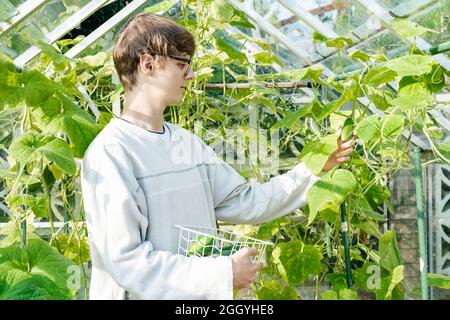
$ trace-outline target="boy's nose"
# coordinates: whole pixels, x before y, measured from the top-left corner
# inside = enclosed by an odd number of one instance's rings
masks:
[[[192,68],[190,68],[188,73],[186,74],[185,78],[186,80],[190,80],[194,79],[195,75],[194,70],[193,72]]]

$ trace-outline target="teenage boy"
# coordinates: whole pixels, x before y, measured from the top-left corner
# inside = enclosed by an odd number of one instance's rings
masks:
[[[124,108],[120,118],[112,119],[89,146],[83,161],[81,180],[92,262],[90,289],[90,299],[233,299],[233,290],[247,287],[253,282],[262,263],[251,263],[250,256],[258,254],[255,248],[242,249],[231,256],[214,257],[188,257],[177,254],[178,230],[174,225],[186,225],[202,227],[216,227],[216,220],[240,224],[258,224],[279,218],[304,205],[307,191],[318,179],[303,163],[299,163],[287,173],[274,177],[267,183],[249,183],[218,156],[199,137],[176,125],[163,121],[163,114],[166,107],[180,102],[188,82],[194,77],[190,62],[195,50],[194,38],[185,28],[166,17],[149,14],[139,14],[124,25],[117,37],[113,53],[114,64],[125,91]],[[322,170],[327,171],[349,159],[354,140],[343,142],[338,139],[337,148]]]

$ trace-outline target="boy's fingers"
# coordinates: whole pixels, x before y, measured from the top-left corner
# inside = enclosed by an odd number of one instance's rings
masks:
[[[336,157],[343,157],[348,156],[353,152],[353,148],[347,148],[349,149],[345,149],[345,150],[340,152],[336,154]]]
[[[341,144],[340,148],[341,150],[349,148],[355,143],[355,138],[352,138],[352,139],[345,142]]]
[[[257,255],[259,252],[259,250],[255,248],[247,248],[248,250],[247,249],[247,254],[253,256]]]
[[[254,264],[256,268],[256,270],[259,270],[265,265],[261,262],[258,262],[254,263]]]
[[[348,157],[338,157],[337,160],[339,162],[346,162],[350,160],[350,157],[346,156]]]

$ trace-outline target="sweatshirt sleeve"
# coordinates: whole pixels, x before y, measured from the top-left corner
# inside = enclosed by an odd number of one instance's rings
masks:
[[[266,183],[252,182],[247,181],[229,165],[217,156],[213,150],[205,144],[206,151],[208,162],[208,173],[214,198],[214,206],[217,219],[225,222],[243,224],[258,224],[273,220],[285,215],[306,204],[306,194],[313,184],[320,179],[309,170],[304,163],[300,162],[287,172],[281,175],[273,177]]]
[[[151,241],[145,241],[148,223],[145,198],[135,177],[132,164],[121,146],[109,146],[100,146],[87,152],[82,164],[81,181],[84,205],[89,235],[90,247],[96,252],[96,259],[101,259],[101,265],[117,284],[140,299],[232,299],[233,291],[232,284],[231,257],[210,258],[206,257],[188,257],[170,252],[154,250]]]

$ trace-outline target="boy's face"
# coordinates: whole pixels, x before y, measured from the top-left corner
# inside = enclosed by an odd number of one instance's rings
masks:
[[[150,64],[151,68],[146,70],[144,66],[143,71],[144,75],[143,80],[152,87],[152,91],[156,91],[158,97],[154,97],[162,100],[160,102],[166,105],[172,105],[180,102],[182,98],[188,82],[194,78],[194,73],[191,68],[190,62],[190,56],[187,54],[182,54],[175,56],[167,57],[165,61],[160,61],[163,59],[156,60],[150,57],[146,65],[147,69]]]

